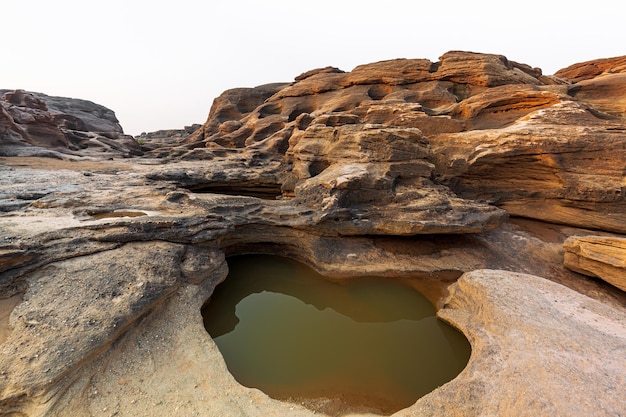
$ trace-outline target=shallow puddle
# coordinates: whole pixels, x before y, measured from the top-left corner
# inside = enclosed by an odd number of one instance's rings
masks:
[[[455,377],[466,366],[470,352],[469,343],[460,332],[436,318],[434,306],[413,287],[393,278],[363,278],[335,281],[325,279],[306,266],[284,258],[254,255],[229,258],[230,272],[225,282],[217,287],[211,299],[202,310],[205,326],[219,348],[232,375],[243,385],[260,389],[272,397],[320,405],[319,398],[340,402],[342,412],[373,411],[387,415],[409,406],[422,396]]]
[[[117,211],[113,212],[106,212],[94,214],[93,213],[92,217],[97,220],[112,218],[132,217],[136,217],[147,216],[147,213],[139,211]]]

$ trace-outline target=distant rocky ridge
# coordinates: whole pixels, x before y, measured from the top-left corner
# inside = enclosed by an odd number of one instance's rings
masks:
[[[0,218],[0,314],[0,327],[0,415],[57,416],[161,416],[182,415],[301,416],[350,414],[340,399],[282,402],[238,384],[228,372],[219,351],[203,329],[200,308],[227,273],[226,255],[264,252],[291,257],[337,279],[367,275],[398,277],[430,285],[453,282],[445,299],[434,297],[441,317],[463,331],[474,349],[467,368],[459,376],[393,416],[542,415],[625,415],[626,410],[620,390],[626,368],[626,243],[626,56],[572,65],[551,76],[500,55],[451,51],[438,60],[400,59],[362,65],[348,72],[332,67],[310,70],[289,82],[229,90],[216,98],[204,125],[131,137],[124,135],[112,112],[94,104],[21,91],[4,91],[0,111]],[[12,296],[10,308],[2,302]]]
[[[132,136],[125,135],[113,111],[102,106],[86,100],[49,96],[45,94],[18,90],[0,90],[0,156],[48,155],[63,154],[80,156],[97,155],[102,152],[118,157],[140,156],[141,150]]]
[[[179,142],[186,138],[202,127],[202,124],[191,124],[193,125],[186,126],[182,129],[169,129],[150,132],[143,132],[135,138],[144,150],[152,150],[164,146]]]

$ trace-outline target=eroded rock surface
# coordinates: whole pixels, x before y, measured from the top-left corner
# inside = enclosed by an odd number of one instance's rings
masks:
[[[87,156],[91,154],[101,157],[105,155],[116,157],[125,157],[141,154],[140,148],[131,136],[125,135],[113,111],[102,106],[86,100],[50,96],[40,93],[29,92],[22,90],[0,90],[0,156],[49,156],[61,158],[73,155]]]
[[[625,291],[626,291],[626,238],[591,236],[584,237],[572,236],[564,242],[565,254],[564,262],[567,267],[577,272],[588,275],[600,278]]]
[[[624,404],[613,400],[620,395],[626,361],[626,318],[622,311],[615,310],[563,287],[534,276],[490,270],[479,270],[464,275],[451,288],[451,295],[439,315],[463,330],[472,344],[472,355],[466,369],[454,380],[419,400],[415,406],[395,414],[399,416],[536,415],[621,415],[626,409]],[[485,374],[497,374],[498,378],[485,378]]]
[[[292,82],[229,90],[216,99],[204,126],[142,135],[138,141],[124,136],[112,113],[98,105],[20,91],[4,92],[0,120],[0,167],[0,298],[12,301],[0,306],[0,326],[0,414],[37,416],[308,415],[373,415],[377,410],[356,410],[321,398],[298,404],[277,401],[235,382],[202,324],[200,308],[227,273],[225,256],[246,253],[279,254],[297,259],[334,278],[368,275],[411,278],[441,310],[439,314],[467,334],[474,350],[469,365],[457,378],[396,414],[400,416],[443,415],[625,415],[619,391],[626,368],[626,294],[622,286],[626,203],[624,170],[625,142],[623,57],[578,64],[551,76],[502,56],[452,51],[439,60],[400,59],[359,66],[349,72],[330,67],[305,72]],[[462,274],[445,303],[441,297],[441,283],[453,283]],[[584,275],[602,276],[610,284]]]
[[[332,186],[339,180],[345,188],[361,186],[369,191],[362,194],[397,201],[409,196],[419,206],[419,190],[428,189],[429,196],[448,201],[451,189],[477,217],[490,217],[485,225],[494,223],[499,215],[480,206],[478,201],[490,203],[504,209],[510,214],[546,221],[624,233],[626,200],[623,162],[626,158],[624,106],[626,82],[623,72],[623,57],[579,64],[558,73],[560,77],[542,75],[541,70],[499,56],[455,51],[444,54],[440,62],[400,59],[359,66],[349,73],[329,67],[303,74],[290,84],[274,84],[248,89],[229,90],[217,99],[203,127],[169,150],[161,148],[153,152],[153,156],[189,159],[219,159],[228,150],[241,149],[237,155],[258,168],[266,158],[280,161],[283,172],[264,187],[282,187],[284,197],[309,199],[310,189],[324,190],[328,201],[336,194],[338,201],[349,199],[350,192]],[[349,175],[332,164],[339,163],[345,167],[347,162],[362,164],[360,170],[353,166]],[[378,150],[365,140],[368,136],[378,137]],[[449,203],[449,211],[454,212],[458,205]]]

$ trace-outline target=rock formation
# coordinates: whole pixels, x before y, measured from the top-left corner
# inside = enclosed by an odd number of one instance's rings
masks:
[[[347,74],[331,67],[305,73],[290,84],[275,84],[249,89],[229,90],[216,100],[205,125],[187,138],[182,149],[166,153],[162,148],[156,151],[161,155],[179,155],[184,159],[213,158],[225,149],[241,149],[244,156],[258,153],[281,160],[286,172],[263,187],[281,187],[284,195],[298,197],[307,193],[310,187],[323,187],[341,202],[349,192],[329,184],[341,177],[344,188],[355,187],[366,188],[379,197],[402,199],[414,190],[425,190],[434,177],[437,190],[447,185],[456,195],[472,202],[485,201],[505,209],[510,214],[546,221],[625,233],[626,208],[623,160],[625,160],[623,102],[626,92],[622,58],[588,64],[596,71],[584,76],[573,70],[563,70],[562,75],[584,80],[573,85],[567,78],[541,75],[541,71],[496,55],[450,52],[443,55],[440,62],[401,59],[360,66]],[[421,149],[393,149],[389,145],[376,149],[363,143],[346,144],[345,137],[354,142],[358,135],[381,138],[374,143],[396,141],[400,130],[416,148],[421,140]],[[358,170],[356,166],[346,167],[346,154],[354,163],[367,164],[369,168],[360,174],[344,175],[346,169]],[[396,155],[374,155],[382,149]],[[332,154],[341,147],[344,156]],[[596,169],[598,159],[603,161],[601,170]],[[338,171],[333,162],[344,167]],[[437,195],[432,188],[427,195]]]
[[[564,263],[570,269],[588,275],[594,276],[600,278],[625,291],[626,291],[626,238],[622,238],[599,236],[590,236],[582,237],[572,236],[564,242],[565,254]]]
[[[87,156],[94,152],[100,157],[104,152],[116,157],[125,157],[142,153],[132,136],[124,135],[121,127],[112,110],[86,100],[47,96],[41,93],[35,93],[22,90],[0,90],[0,156],[20,156],[27,155],[64,157],[61,155],[74,155]]]
[[[298,75],[293,82],[228,90],[215,100],[204,126],[142,135],[138,140],[125,136],[111,111],[89,102],[20,91],[4,91],[0,111],[0,255],[0,318],[10,316],[0,333],[0,415],[30,416],[193,415],[346,415],[354,411],[332,398],[300,403],[281,402],[235,382],[203,326],[199,309],[227,274],[226,256],[241,253],[276,253],[297,259],[334,278],[367,275],[410,278],[425,285],[454,282],[447,300],[432,292],[440,316],[463,331],[474,348],[469,365],[458,377],[395,415],[617,415],[626,413],[619,389],[626,367],[626,294],[624,290],[624,236],[626,232],[626,145],[624,57],[580,63],[547,77],[541,70],[494,55],[452,51],[436,62],[420,59],[398,59],[359,66],[348,73],[329,66]]]
[[[472,358],[460,377],[418,401],[416,405],[396,416],[407,416],[521,415],[531,410],[534,415],[620,415],[625,407],[612,401],[619,394],[626,351],[626,331],[624,314],[548,281],[536,277],[499,271],[479,270],[464,275],[452,287],[448,304],[439,314],[465,331],[472,343]],[[500,377],[515,387],[513,394],[500,384]],[[597,370],[606,376],[599,380],[592,376]],[[520,281],[528,283],[527,290],[519,291]],[[484,378],[484,373],[498,375],[498,379]],[[555,386],[570,386],[567,390],[554,390]],[[510,360],[510,354],[517,357],[514,366]],[[486,300],[486,304],[478,304],[475,300]],[[609,351],[616,355],[605,355]]]

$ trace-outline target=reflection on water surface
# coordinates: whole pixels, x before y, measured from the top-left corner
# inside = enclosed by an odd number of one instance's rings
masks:
[[[229,258],[230,272],[225,282],[217,287],[211,299],[203,309],[205,327],[218,346],[232,375],[243,385],[258,388],[274,398],[338,398],[354,410],[373,409],[389,414],[412,404],[420,397],[455,377],[466,365],[470,352],[469,344],[463,335],[434,316],[436,310],[425,297],[413,288],[398,280],[390,278],[362,278],[339,281],[325,279],[304,265],[284,258],[254,255]]]

